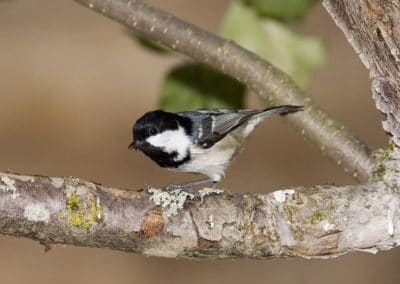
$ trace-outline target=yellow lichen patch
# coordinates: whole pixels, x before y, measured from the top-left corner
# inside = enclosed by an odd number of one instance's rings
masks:
[[[320,222],[320,221],[329,219],[331,217],[329,212],[322,209],[316,211],[311,215],[309,217],[311,223],[314,224]]]
[[[68,222],[72,225],[76,227],[81,227],[87,229],[89,229],[94,221],[101,219],[102,212],[102,208],[100,205],[98,200],[95,202],[91,200],[84,202],[83,200],[84,198],[79,196],[75,191],[71,191],[67,196],[66,201],[66,207],[65,211],[60,211],[58,215],[59,219],[67,218]]]
[[[387,148],[382,151],[381,151],[378,163],[377,163],[373,169],[373,177],[377,180],[379,180],[383,178],[387,170],[385,163],[390,157],[391,152],[393,152],[394,148],[394,146],[392,142],[391,142]]]
[[[91,222],[96,220],[97,219],[101,219],[102,212],[103,212],[102,208],[98,203],[92,202],[91,201],[90,212],[89,221]]]
[[[80,206],[78,197],[76,193],[72,191],[67,199],[66,203],[67,209],[74,210],[79,209]]]
[[[87,229],[90,228],[91,224],[90,223],[87,219],[83,210],[78,210],[80,211],[69,212],[68,218],[68,222],[72,225],[76,227],[82,227]]]

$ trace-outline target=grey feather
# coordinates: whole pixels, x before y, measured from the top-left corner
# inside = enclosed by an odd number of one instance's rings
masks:
[[[230,132],[247,122],[251,119],[264,118],[268,117],[274,114],[285,114],[302,110],[303,107],[287,105],[268,108],[261,110],[254,110],[244,109],[240,110],[218,109],[203,109],[192,111],[181,112],[176,114],[190,118],[193,124],[192,139],[198,145],[204,148],[209,148],[224,137]]]

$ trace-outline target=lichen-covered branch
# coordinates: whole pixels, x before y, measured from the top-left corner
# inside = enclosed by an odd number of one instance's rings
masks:
[[[206,190],[201,192],[202,200],[184,191],[168,193],[155,189],[139,191],[127,191],[106,187],[76,178],[54,178],[39,176],[28,176],[0,173],[0,234],[30,238],[39,241],[48,248],[57,244],[108,248],[147,255],[178,258],[258,258],[281,257],[327,258],[335,257],[347,252],[359,250],[373,252],[394,247],[400,243],[400,196],[397,189],[387,190],[388,182],[379,182],[363,185],[337,187],[333,186],[300,187],[281,190],[268,194],[230,194]]]
[[[324,0],[324,5],[326,9],[331,15],[337,25],[341,28],[349,42],[353,47],[366,67],[369,69],[372,80],[372,93],[376,103],[377,108],[386,114],[386,118],[383,122],[383,128],[393,136],[393,141],[400,147],[400,33],[400,2],[397,0],[388,1],[370,0]]]
[[[284,104],[305,105],[305,111],[284,118],[295,126],[302,135],[318,146],[320,150],[360,181],[369,180],[374,163],[371,157],[369,148],[342,125],[335,121],[313,103],[309,97],[305,96],[303,92],[287,75],[256,55],[244,49],[231,41],[223,39],[214,34],[205,31],[174,16],[140,1],[130,0],[75,0],[108,17],[125,25],[132,30],[196,60],[210,65],[238,79],[254,91],[269,104]]]

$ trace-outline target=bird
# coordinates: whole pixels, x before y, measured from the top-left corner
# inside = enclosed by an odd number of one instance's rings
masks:
[[[186,172],[205,175],[209,178],[189,182],[168,185],[163,189],[170,190],[179,188],[184,189],[203,184],[212,184],[212,188],[216,188],[217,183],[224,178],[226,169],[243,148],[246,140],[251,132],[265,119],[274,114],[284,115],[302,110],[303,106],[287,105],[283,105],[266,108],[261,110],[247,109],[234,110],[230,109],[202,109],[172,113],[162,110],[148,111],[135,122],[132,131],[133,140],[128,148],[141,151],[161,167],[178,172]]]

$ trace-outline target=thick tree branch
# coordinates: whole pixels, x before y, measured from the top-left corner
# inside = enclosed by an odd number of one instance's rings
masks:
[[[383,121],[383,128],[388,132],[393,135],[393,141],[400,147],[400,33],[400,1],[359,0],[355,1],[337,0],[324,0],[324,5],[336,23],[343,31],[347,39],[370,72],[370,76],[373,80],[372,87],[372,93],[376,103],[377,108],[386,114],[386,120]]]
[[[135,192],[109,188],[76,178],[56,178],[16,175],[0,173],[0,234],[35,239],[49,247],[54,244],[94,247],[103,247],[148,255],[179,258],[237,258],[302,257],[306,258],[335,257],[347,252],[359,250],[372,252],[397,246],[400,242],[400,196],[397,191],[387,191],[384,183],[340,187],[330,186],[319,186],[311,188],[292,188],[263,195],[259,194],[232,195],[219,193],[205,196],[203,202],[197,199],[183,201],[185,196],[182,192],[174,196],[156,193],[151,194],[147,191]],[[161,207],[155,203],[171,201],[169,206]]]
[[[293,104],[306,106],[306,110],[300,113],[285,118],[299,130],[301,134],[318,146],[320,150],[360,181],[369,180],[374,163],[371,157],[369,148],[364,144],[342,125],[332,119],[312,102],[310,98],[305,96],[303,92],[287,75],[256,55],[244,49],[231,41],[223,39],[214,34],[207,32],[176,17],[140,1],[128,0],[75,0],[145,36],[192,58],[200,62],[206,63],[236,78],[247,85],[269,104]]]

